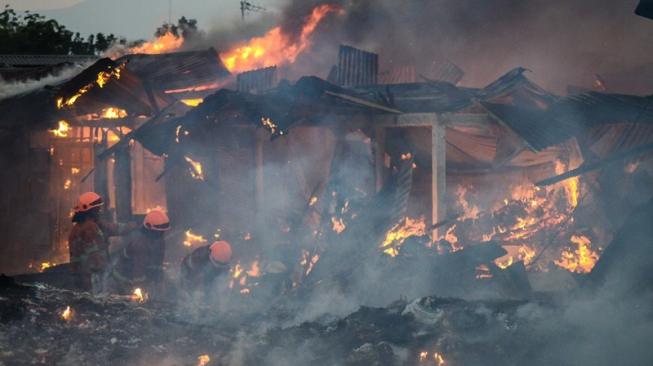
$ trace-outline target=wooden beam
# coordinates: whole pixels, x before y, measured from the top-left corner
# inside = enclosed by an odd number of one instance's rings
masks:
[[[385,181],[386,176],[385,167],[385,148],[386,132],[384,127],[376,127],[375,131],[374,146],[375,175],[375,188],[378,193],[381,190]]]
[[[432,182],[432,223],[437,223],[446,219],[446,140],[445,142],[446,120],[442,116],[433,114],[431,117],[431,124],[432,150],[431,154]],[[432,233],[434,239],[440,238],[440,229],[435,228]]]
[[[375,117],[375,125],[380,125],[386,127],[430,127],[432,123],[432,119],[433,113],[409,113],[396,116],[389,115]],[[494,120],[490,115],[483,113],[453,113],[448,115],[447,122],[446,120],[447,125],[464,126],[486,126]]]
[[[130,222],[132,219],[132,187],[131,160],[130,149],[129,145],[125,145],[124,147],[116,151],[115,155],[114,174],[116,215],[118,222]]]

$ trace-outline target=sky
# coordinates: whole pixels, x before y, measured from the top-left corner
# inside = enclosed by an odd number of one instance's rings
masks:
[[[17,10],[28,10],[37,12],[57,20],[71,30],[85,35],[98,32],[109,33],[125,37],[129,40],[152,38],[154,30],[169,18],[169,0],[0,0],[0,6],[10,5]],[[240,22],[239,0],[171,0],[171,18],[175,20],[182,16],[197,19],[200,28],[207,29],[227,23]],[[265,7],[273,13],[282,7],[284,0],[260,0],[254,2]],[[251,22],[257,19],[255,15],[250,18]]]

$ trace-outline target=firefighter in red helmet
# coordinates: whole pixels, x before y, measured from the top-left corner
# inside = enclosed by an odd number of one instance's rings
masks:
[[[112,270],[112,283],[117,291],[123,293],[130,293],[136,288],[145,289],[149,295],[161,293],[163,276],[163,263],[165,255],[165,247],[164,234],[171,228],[168,216],[161,210],[152,210],[145,216],[142,227],[128,236],[124,247],[118,255]]]
[[[133,229],[134,225],[117,224],[106,222],[100,218],[100,212],[104,203],[100,195],[94,192],[86,192],[80,196],[77,204],[74,208],[73,225],[68,241],[71,267],[75,285],[79,289],[86,291],[101,292],[104,288],[104,284],[109,262],[108,246],[109,248],[108,236],[124,235]]]
[[[217,278],[224,274],[229,272],[230,268],[229,264],[232,256],[232,249],[230,244],[226,241],[217,241],[209,245],[203,246],[196,249],[184,258],[181,265],[181,272],[182,280],[188,289],[202,289],[209,290]]]

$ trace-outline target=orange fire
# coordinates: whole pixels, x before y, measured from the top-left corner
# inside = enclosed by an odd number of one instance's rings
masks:
[[[140,303],[144,303],[147,300],[148,296],[141,288],[135,288],[131,296],[132,301]]]
[[[96,85],[102,88],[113,78],[117,80],[120,79],[122,70],[124,69],[126,64],[124,63],[115,67],[111,67],[105,71],[100,71],[98,74],[95,82],[88,83],[88,84],[80,88],[76,93],[71,96],[67,98],[63,97],[58,97],[56,100],[56,104],[58,110],[66,106],[70,107],[76,102],[79,97],[88,92]]]
[[[200,355],[198,358],[198,361],[197,366],[206,366],[210,361],[211,360],[209,355],[205,354],[204,355]]]
[[[385,254],[395,257],[399,253],[399,249],[406,239],[413,236],[422,236],[426,235],[426,223],[424,217],[414,218],[406,217],[406,218],[394,226],[388,231],[384,240],[380,247]]]
[[[66,179],[64,183],[63,189],[65,190],[69,190],[71,188],[72,184],[72,183],[71,179]]]
[[[61,318],[67,322],[71,320],[72,320],[73,315],[73,311],[70,306],[67,306],[63,311],[61,314]]]
[[[128,116],[127,112],[123,109],[113,107],[109,107],[109,108],[102,109],[102,113],[100,115],[101,118],[110,119],[118,119],[125,118]]]
[[[445,360],[441,353],[437,352],[433,352],[431,357],[429,357],[430,353],[427,351],[421,351],[418,359],[419,363],[426,363],[433,364],[436,366],[444,366],[445,364]]]
[[[194,160],[187,156],[184,156],[185,160],[191,165],[190,173],[192,177],[193,178],[197,180],[204,180],[204,177],[202,164]]]
[[[337,233],[339,234],[343,232],[346,228],[346,224],[344,222],[343,218],[331,217],[332,226],[332,230]]]
[[[226,67],[230,72],[237,73],[276,65],[278,66],[286,64],[293,63],[301,53],[311,46],[311,37],[318,25],[323,19],[327,15],[332,12],[342,11],[337,5],[324,4],[314,8],[311,13],[304,20],[301,32],[294,40],[291,34],[285,34],[280,26],[275,27],[269,31],[263,36],[253,38],[246,42],[240,43],[236,45],[230,50],[220,55],[222,60]]]
[[[283,135],[284,133],[283,131],[279,129],[277,124],[274,123],[271,119],[267,118],[261,118],[261,124],[270,131],[271,134],[274,135],[278,133],[279,135]]]
[[[565,269],[571,272],[580,273],[590,273],[599,258],[599,253],[591,248],[591,241],[587,236],[581,235],[572,235],[570,241],[576,246],[575,250],[567,249],[563,250],[560,259],[553,261],[556,265]]]
[[[186,106],[195,107],[202,103],[203,102],[203,98],[193,98],[189,99],[181,99],[180,102],[181,102],[186,105]]]
[[[191,229],[185,231],[185,240],[183,241],[183,245],[187,247],[190,247],[196,244],[204,243],[208,242],[207,241],[203,236],[193,233]]]
[[[259,258],[250,263],[248,267],[241,266],[240,260],[231,270],[231,279],[229,285],[229,289],[237,289],[241,295],[246,295],[250,293],[253,286],[257,286],[259,283],[250,281],[250,279],[259,277],[263,274],[261,273]]]
[[[70,132],[71,128],[68,122],[64,120],[59,120],[61,121],[58,121],[57,129],[52,129],[48,131],[53,135],[53,136],[63,138],[68,137],[68,133]]]
[[[183,37],[176,36],[170,32],[167,33],[157,38],[156,40],[144,43],[139,46],[134,47],[130,49],[130,53],[135,54],[160,54],[173,52],[179,49],[183,45],[184,41]]]

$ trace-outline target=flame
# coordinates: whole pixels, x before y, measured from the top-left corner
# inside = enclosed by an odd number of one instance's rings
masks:
[[[197,366],[205,366],[209,363],[211,359],[210,359],[209,355],[205,354],[198,356],[198,361]]]
[[[102,88],[114,77],[117,81],[121,76],[121,72],[124,68],[126,64],[124,63],[114,67],[109,67],[107,71],[100,71],[98,74],[95,82],[88,83],[88,84],[82,87],[74,94],[68,98],[60,97],[56,99],[56,104],[58,110],[66,106],[72,106],[76,102],[78,98],[92,89],[96,85]]]
[[[580,273],[590,273],[599,258],[599,253],[591,248],[591,241],[586,235],[572,235],[570,241],[576,246],[575,250],[565,249],[562,251],[560,259],[553,261],[556,265],[565,269],[571,272]]]
[[[131,296],[132,301],[138,302],[140,303],[144,303],[147,299],[148,298],[147,294],[143,292],[141,288],[135,288]]]
[[[475,278],[478,279],[488,279],[493,278],[493,276],[489,268],[486,264],[481,264],[476,267],[476,274]]]
[[[194,107],[196,107],[203,102],[203,98],[194,98],[190,99],[181,99],[180,101],[187,106]]]
[[[335,232],[339,234],[343,232],[346,228],[346,224],[344,222],[343,218],[339,217],[338,218],[334,217],[331,217],[332,226],[332,230]]]
[[[220,56],[227,69],[233,73],[238,73],[250,70],[285,64],[294,63],[299,54],[311,46],[311,37],[319,23],[327,14],[337,11],[342,11],[339,7],[329,4],[324,4],[314,8],[311,13],[304,19],[302,29],[295,40],[290,34],[285,34],[280,26],[275,27],[262,36],[253,38],[246,42],[240,43],[236,45],[230,50],[221,54]]]
[[[63,189],[66,190],[70,189],[72,185],[72,183],[71,179],[66,179],[64,183],[64,185]]]
[[[227,78],[227,79],[223,80],[220,82],[215,82],[207,84],[176,89],[171,89],[163,91],[166,94],[174,94],[194,92],[199,92],[208,90],[217,89],[227,84],[231,80]]]
[[[42,272],[47,269],[50,268],[56,264],[47,261],[40,263],[40,270],[38,271]]]
[[[312,196],[309,201],[309,206],[314,206],[318,201],[318,197],[314,196]]]
[[[192,177],[193,178],[197,180],[204,180],[204,178],[202,164],[194,160],[187,156],[184,156],[185,160],[191,165],[191,168],[190,173]]]
[[[125,118],[128,116],[127,112],[123,109],[113,107],[109,107],[109,108],[102,109],[102,113],[100,115],[101,118],[112,119],[118,119]]]
[[[276,135],[278,132],[278,135],[284,135],[284,132],[280,129],[279,129],[277,124],[274,123],[271,119],[267,118],[261,118],[261,124],[269,130],[272,135]]]
[[[52,129],[48,131],[54,135],[52,136],[63,138],[68,137],[68,134],[71,129],[69,124],[68,122],[64,120],[59,120],[61,121],[58,121],[57,129]]]
[[[170,32],[168,32],[163,35],[158,37],[156,40],[144,43],[139,46],[133,47],[130,49],[130,53],[135,54],[158,54],[174,52],[180,48],[184,42],[183,37],[176,36]]]
[[[191,229],[190,229],[186,231],[185,232],[185,240],[183,241],[183,245],[189,247],[193,246],[194,244],[207,242],[207,241],[203,236],[193,233]]]
[[[71,167],[71,173],[72,175],[76,175],[80,173],[80,169],[78,168],[73,167],[72,169]]]
[[[456,189],[455,195],[458,199],[457,203],[458,202],[461,207],[463,211],[463,216],[462,214],[461,219],[476,219],[481,211],[477,205],[470,204],[466,198],[466,194],[468,193],[468,188],[460,184]]]
[[[536,250],[525,244],[517,247],[513,246],[505,246],[503,247],[508,253],[505,255],[494,260],[494,262],[499,268],[504,269],[510,267],[513,263],[522,261],[526,267],[531,264],[536,255]]]
[[[380,247],[383,251],[385,253],[393,257],[399,253],[399,248],[407,238],[414,236],[422,236],[426,235],[426,223],[424,217],[416,218],[407,217],[395,225],[388,231],[384,240]]]
[[[66,321],[68,322],[68,321],[72,320],[73,315],[73,311],[70,306],[67,306],[61,314],[61,318]]]
[[[249,294],[251,292],[251,288],[258,285],[258,283],[249,281],[251,277],[252,278],[256,278],[261,276],[262,274],[260,267],[259,259],[258,258],[250,263],[248,267],[244,267],[239,260],[231,270],[231,279],[229,283],[229,288],[232,289],[237,288],[240,294],[245,295]]]
[[[438,366],[444,366],[445,362],[444,358],[441,353],[435,352],[433,352],[433,360],[435,365]],[[427,362],[430,360],[428,351],[421,351],[419,354],[418,362],[423,363]]]
[[[182,131],[182,125],[178,125],[176,128],[175,135],[175,141],[176,143],[180,143],[180,135],[188,136],[190,134],[189,131],[186,130]]]

